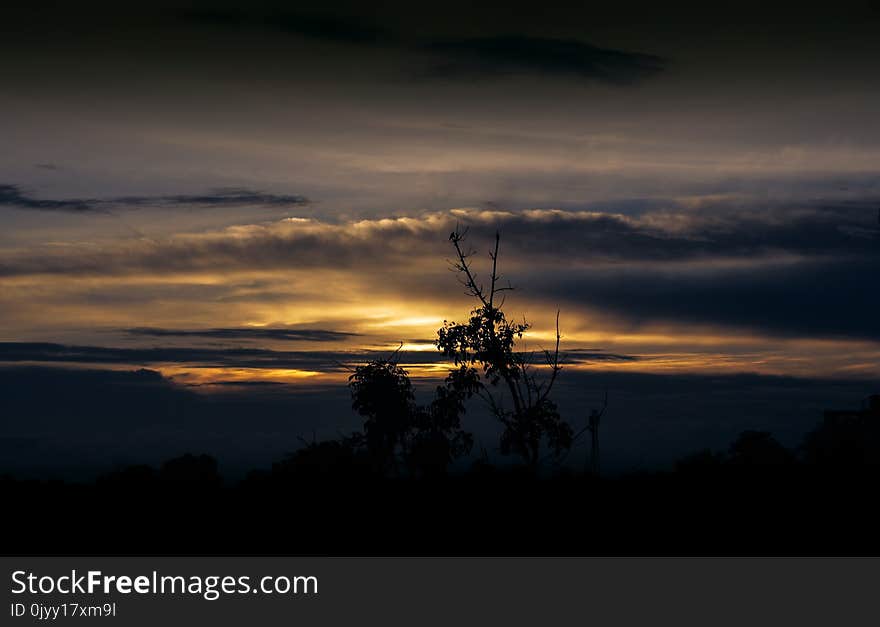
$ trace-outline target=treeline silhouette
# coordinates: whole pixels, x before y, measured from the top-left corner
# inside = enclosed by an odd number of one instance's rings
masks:
[[[607,408],[591,409],[588,426],[577,433],[561,416],[551,394],[562,367],[558,313],[555,347],[537,356],[515,350],[529,323],[510,321],[503,311],[505,286],[498,270],[499,239],[497,234],[485,285],[474,272],[461,230],[449,235],[457,256],[452,265],[476,305],[464,323],[446,321],[438,332],[437,347],[454,365],[427,403],[418,403],[412,381],[393,355],[353,367],[349,381],[352,407],[362,418],[362,430],[325,441],[307,441],[266,470],[254,470],[236,484],[224,481],[212,456],[187,454],[154,467],[141,465],[118,468],[89,484],[0,478],[8,553],[195,553],[603,555],[652,554],[880,554],[880,535],[874,497],[880,476],[880,397],[872,397],[861,410],[832,412],[792,450],[764,431],[745,431],[724,451],[700,450],[676,462],[672,470],[600,476],[598,421]],[[472,454],[474,440],[462,420],[471,400],[483,401],[501,428],[496,454]],[[588,433],[591,441],[589,464],[576,467],[563,462],[576,441]]]
[[[142,465],[122,468],[99,477],[93,484],[0,479],[7,553],[185,553],[630,555],[635,554],[880,554],[875,495],[880,475],[879,416],[868,413],[847,421],[825,419],[796,449],[787,449],[766,432],[744,431],[726,451],[701,451],[678,461],[672,470],[601,477],[562,468],[551,474],[536,474],[527,464],[497,466],[482,458],[460,473],[391,476],[367,450],[338,440],[310,443],[264,470],[254,471],[238,483],[223,482],[216,460],[208,456],[183,455],[154,468]]]

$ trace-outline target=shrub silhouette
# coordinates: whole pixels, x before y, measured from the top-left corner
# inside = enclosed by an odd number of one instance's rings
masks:
[[[431,476],[445,473],[450,463],[456,458],[467,454],[472,446],[472,436],[461,429],[461,416],[465,410],[464,403],[475,391],[475,380],[466,373],[454,372],[449,375],[443,385],[437,386],[434,400],[426,407],[416,404],[413,387],[406,370],[394,361],[397,352],[389,359],[379,359],[357,367],[348,380],[352,395],[352,408],[365,418],[363,434],[355,434],[350,440],[352,447],[363,446],[371,459],[375,470],[382,473],[401,474],[404,470],[413,476]]]
[[[157,476],[153,468],[144,464],[137,464],[124,467],[98,477],[97,482],[104,485],[111,486],[131,486],[146,487],[152,485],[157,481]]]
[[[271,478],[281,480],[304,479],[317,481],[343,479],[348,480],[368,474],[371,469],[369,458],[359,445],[359,442],[350,438],[341,438],[337,439],[308,443],[296,451],[287,455],[284,459],[272,465]]]
[[[764,431],[747,430],[742,432],[732,444],[729,451],[729,463],[740,466],[785,466],[795,463],[795,456],[773,437],[771,433]]]
[[[712,473],[717,473],[726,461],[724,455],[715,452],[710,449],[704,449],[687,455],[675,462],[674,469],[676,473],[692,475],[704,475]]]
[[[804,461],[812,465],[841,468],[880,465],[880,420],[874,415],[865,414],[848,420],[826,420],[805,436],[801,449]]]
[[[219,485],[223,481],[218,471],[217,461],[213,457],[204,454],[197,456],[188,453],[182,456],[169,460],[162,464],[159,474],[160,480],[181,484]]]

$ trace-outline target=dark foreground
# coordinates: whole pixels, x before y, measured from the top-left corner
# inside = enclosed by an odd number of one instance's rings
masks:
[[[880,555],[880,527],[876,504],[877,472],[860,468],[830,472],[796,466],[792,468],[726,468],[602,479],[569,476],[541,479],[514,472],[494,471],[433,480],[388,480],[367,476],[336,479],[261,477],[226,487],[212,480],[161,481],[138,475],[111,478],[91,485],[3,480],[0,484],[5,531],[2,552],[24,554],[276,554],[369,555]]]

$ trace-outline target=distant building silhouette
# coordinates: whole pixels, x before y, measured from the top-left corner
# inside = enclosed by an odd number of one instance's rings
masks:
[[[859,421],[866,419],[876,419],[880,423],[880,394],[874,394],[867,397],[862,401],[860,409],[854,410],[824,410],[824,419],[826,423],[841,423]]]
[[[813,431],[806,435],[801,447],[806,463],[841,469],[856,470],[863,474],[866,466],[872,466],[874,474],[880,466],[880,395],[875,394],[868,397],[863,401],[860,410],[825,410],[824,421]]]

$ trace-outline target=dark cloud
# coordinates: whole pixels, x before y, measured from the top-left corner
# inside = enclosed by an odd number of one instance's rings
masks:
[[[504,35],[499,36],[442,41],[430,44],[426,49],[443,56],[442,60],[430,68],[429,75],[446,78],[482,78],[528,73],[569,76],[613,84],[631,84],[658,74],[665,68],[666,62],[658,56],[601,48],[575,40],[532,37],[521,35]]]
[[[302,196],[273,194],[242,188],[218,188],[206,194],[187,195],[127,196],[98,199],[65,199],[55,200],[34,198],[17,185],[0,184],[0,206],[9,206],[19,209],[76,213],[98,212],[105,213],[112,209],[152,207],[184,208],[189,207],[226,207],[251,206],[282,207],[307,204],[308,200]]]
[[[619,214],[570,212],[518,213],[501,217],[496,222],[505,239],[505,248],[538,260],[548,255],[573,262],[604,259],[624,262],[683,261],[703,259],[744,259],[783,254],[810,256],[839,255],[879,255],[880,229],[877,224],[875,206],[747,209],[706,208],[696,211],[683,210],[670,203],[667,210],[650,211],[634,217]]]
[[[0,397],[0,408],[4,409],[0,423],[0,434],[17,433],[40,433],[46,427],[66,432],[91,427],[125,429],[127,420],[153,420],[155,424],[167,423],[170,406],[176,404],[183,408],[195,399],[194,395],[181,387],[175,386],[158,372],[144,369],[133,371],[112,370],[62,369],[34,367],[0,367],[0,379],[4,392]],[[74,416],[80,420],[81,424],[71,424],[67,419]],[[126,420],[119,420],[124,413]]]
[[[359,426],[359,419],[350,409],[350,394],[344,385],[325,387],[319,391],[299,386],[260,386],[250,385],[218,386],[216,395],[196,394],[195,388],[180,386],[152,371],[130,371],[71,368],[0,366],[0,466],[3,472],[85,478],[126,463],[154,463],[188,452],[204,452],[218,456],[225,472],[234,475],[270,463],[299,445],[299,437],[333,438],[340,430],[350,432]]]
[[[287,385],[283,382],[271,381],[249,381],[215,381],[201,385],[226,387],[247,388],[252,388],[270,387]]]
[[[314,370],[325,372],[339,371],[345,368],[344,364],[354,364],[389,355],[387,351],[372,350],[352,351],[278,351],[255,348],[204,348],[182,347],[121,348],[91,346],[74,346],[50,343],[0,342],[0,362],[31,362],[85,364],[116,364],[139,365],[169,363],[180,363],[200,367],[224,367]],[[400,351],[399,356],[401,364],[434,364],[444,362],[439,352],[427,351]],[[636,359],[630,356],[593,351],[573,352],[568,362],[620,361]]]
[[[18,185],[0,184],[0,206],[9,206],[21,209],[44,211],[56,211],[76,213],[103,211],[94,205],[94,201],[78,199],[52,200],[34,198],[26,194]]]
[[[342,340],[359,335],[355,333],[318,329],[255,328],[216,328],[196,330],[166,329],[145,327],[126,329],[127,334],[139,336],[158,337],[195,337],[217,339],[279,340],[296,341],[326,342]]]
[[[116,205],[143,206],[204,206],[211,207],[256,205],[263,206],[286,206],[307,204],[309,200],[302,196],[296,195],[273,194],[242,188],[218,188],[207,194],[187,195],[188,194],[156,196],[126,196],[97,202],[104,202]]]
[[[880,340],[880,326],[877,315],[880,310],[880,292],[875,288],[880,274],[880,256],[873,259],[854,259],[753,268],[730,268],[713,271],[669,272],[660,268],[606,269],[601,272],[559,273],[556,278],[544,277],[529,282],[529,293],[539,292],[542,298],[594,307],[611,314],[617,321],[637,325],[659,322],[737,327],[783,337],[840,338]]]
[[[420,64],[427,54],[427,66],[416,74],[423,78],[467,79],[526,74],[565,76],[620,85],[630,84],[652,77],[665,69],[666,61],[658,56],[597,47],[579,40],[531,36],[526,34],[501,34],[490,36],[447,39],[436,39],[410,31],[400,33],[376,25],[366,18],[327,13],[298,13],[286,11],[255,12],[238,9],[212,9],[188,9],[177,14],[185,23],[227,29],[264,29],[328,42],[393,48],[404,64]]]
[[[564,359],[567,363],[586,363],[603,361],[608,362],[637,361],[639,357],[631,355],[608,353],[596,348],[589,348],[587,349],[571,349],[563,351]]]
[[[276,351],[254,348],[203,348],[181,347],[117,348],[93,346],[72,346],[49,343],[22,343],[8,342],[0,344],[0,361],[13,362],[46,362],[92,364],[124,364],[137,365],[163,363],[181,363],[206,367],[279,368],[337,370],[342,361],[353,357],[353,353],[343,353],[331,351]]]

